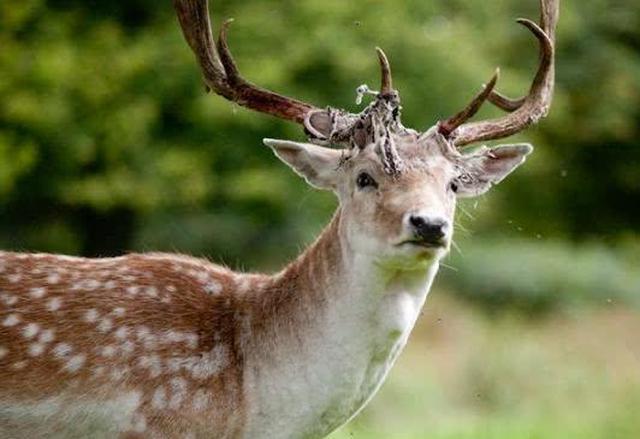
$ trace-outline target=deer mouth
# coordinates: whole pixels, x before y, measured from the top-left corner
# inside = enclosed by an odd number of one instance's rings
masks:
[[[402,247],[406,246],[426,248],[429,249],[437,249],[446,247],[447,245],[446,241],[442,239],[432,241],[430,240],[410,239],[412,240],[406,240],[401,242],[396,246]]]

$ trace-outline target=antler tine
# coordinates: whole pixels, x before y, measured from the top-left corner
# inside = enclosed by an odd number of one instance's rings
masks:
[[[482,105],[490,96],[498,80],[500,71],[497,68],[489,83],[484,86],[482,91],[476,95],[473,99],[463,110],[444,121],[440,121],[438,124],[438,129],[440,133],[447,137],[461,125],[472,117],[478,112]]]
[[[540,46],[540,64],[527,96],[517,100],[507,98],[495,92],[490,93],[487,99],[499,107],[512,112],[500,118],[460,125],[451,135],[453,142],[456,146],[463,146],[475,142],[496,139],[510,136],[535,123],[547,114],[552,98],[554,83],[554,51],[555,29],[557,24],[559,0],[540,0],[541,8],[541,27],[528,19],[519,19],[518,22],[528,28],[538,39]]]
[[[381,84],[380,93],[385,94],[389,93],[393,91],[392,78],[390,66],[387,56],[381,48],[376,47],[376,51],[378,56],[379,61],[381,70]]]
[[[523,105],[527,96],[516,99],[509,98],[495,90],[490,95],[488,100],[496,106],[506,111],[511,112],[515,111]],[[547,63],[549,63],[553,55],[553,51],[552,42],[550,50],[546,41],[541,46],[541,64],[535,79],[533,82],[532,87],[540,83],[538,76],[548,67]],[[546,32],[533,22],[527,19],[518,19],[516,21],[531,30],[540,41],[548,39]]]
[[[522,106],[525,100],[525,97],[514,99],[510,98],[499,92],[494,89],[488,96],[487,100],[497,107],[503,110],[508,112],[512,112],[516,110]]]
[[[206,86],[213,91],[231,101],[248,108],[302,124],[309,112],[317,110],[315,106],[260,88],[241,77],[228,47],[226,38],[227,30],[231,20],[227,20],[221,27],[217,48],[214,44],[209,16],[208,0],[173,0],[174,5],[182,31],[200,66]]]
[[[231,85],[245,82],[239,73],[237,66],[228,46],[227,40],[228,28],[234,20],[233,18],[229,18],[222,23],[218,36],[218,40],[216,45],[219,57],[225,72],[227,81]]]

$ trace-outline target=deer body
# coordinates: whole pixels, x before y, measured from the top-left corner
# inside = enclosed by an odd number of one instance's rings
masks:
[[[0,307],[0,437],[67,437],[88,435],[110,437],[135,433],[161,437],[218,437],[275,438],[322,437],[353,416],[377,390],[406,341],[420,311],[437,268],[436,260],[427,259],[408,272],[378,265],[373,258],[354,254],[339,237],[339,213],[316,243],[287,268],[273,277],[236,273],[202,260],[167,254],[132,255],[103,260],[6,253],[1,255]]]
[[[214,430],[214,437],[233,437],[232,433],[239,430],[243,414],[241,354],[237,345],[235,307],[230,293],[242,280],[227,270],[200,260],[172,255],[133,255],[117,258],[98,260],[54,256],[4,253],[1,258],[3,270],[0,283],[0,437],[60,437],[117,437],[126,433],[154,433],[160,437],[177,437],[181,433],[193,432],[198,436]]]
[[[136,254],[110,259],[88,259],[42,254],[0,253],[0,438],[210,438],[322,438],[356,414],[376,392],[404,346],[423,305],[439,264],[451,245],[456,199],[485,193],[525,161],[532,148],[528,143],[478,149],[468,153],[457,148],[474,142],[505,137],[518,132],[547,113],[554,83],[554,38],[559,0],[541,0],[541,24],[520,20],[540,41],[540,65],[527,97],[511,100],[494,91],[497,74],[463,111],[423,132],[403,127],[400,118],[400,97],[392,85],[389,63],[384,53],[378,48],[382,79],[379,93],[360,86],[357,93],[374,94],[374,100],[358,114],[330,108],[322,109],[258,88],[241,77],[226,43],[227,21],[215,46],[209,21],[207,0],[173,0],[182,30],[199,63],[208,88],[244,106],[302,124],[310,143],[264,139],[274,153],[312,186],[334,192],[340,202],[336,213],[317,241],[277,275],[239,274],[204,260],[169,254]],[[468,122],[486,99],[510,113],[500,118],[474,123]]]

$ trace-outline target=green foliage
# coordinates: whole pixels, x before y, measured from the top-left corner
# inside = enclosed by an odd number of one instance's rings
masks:
[[[263,137],[303,138],[299,127],[250,112],[204,92],[196,64],[178,28],[170,3],[141,0],[96,3],[76,0],[28,0],[0,4],[0,247],[99,255],[135,250],[174,250],[210,256],[238,267],[241,260],[249,268],[277,267],[289,258],[326,223],[335,205],[331,195],[309,190],[260,144]],[[407,1],[328,1],[212,0],[214,27],[227,16],[237,17],[229,40],[244,76],[264,86],[307,101],[358,110],[353,102],[355,86],[365,82],[374,87],[379,79],[373,47],[383,46],[392,60],[395,82],[403,97],[405,123],[423,130],[461,107],[499,64],[502,68],[501,91],[516,95],[526,90],[536,64],[535,40],[512,20],[518,16],[537,16],[537,2],[457,0]],[[505,218],[556,239],[637,240],[640,218],[640,148],[636,146],[640,124],[640,44],[637,31],[640,17],[638,2],[598,0],[579,4],[563,2],[558,39],[558,87],[553,111],[543,125],[516,138],[533,140],[538,149],[525,168],[481,201],[474,227],[479,233],[500,228]],[[501,114],[487,105],[480,118]]]
[[[602,245],[592,244],[572,245],[563,241],[539,240],[510,239],[474,239],[464,243],[461,252],[455,253],[447,263],[456,270],[443,270],[446,281],[467,298],[499,309],[501,305],[515,305],[527,310],[546,310],[558,306],[568,307],[572,305],[588,303],[592,304],[609,305],[613,303],[640,304],[640,273],[637,269],[639,262],[637,252],[615,251]]]

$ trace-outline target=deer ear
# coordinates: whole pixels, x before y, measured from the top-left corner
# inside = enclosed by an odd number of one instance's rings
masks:
[[[469,197],[481,195],[489,190],[494,185],[501,181],[514,170],[525,161],[527,155],[533,151],[533,147],[529,144],[515,144],[513,145],[505,145],[495,148],[484,148],[477,152],[467,156],[463,156],[463,167],[461,175],[457,178],[455,182],[458,188],[457,194],[462,197]]]
[[[271,147],[278,158],[288,165],[298,174],[305,178],[308,183],[317,188],[324,189],[335,189],[337,176],[337,172],[342,156],[342,151],[334,149],[323,147],[308,143],[300,143],[291,141],[272,139],[264,139],[263,141],[267,146]]]
[[[305,118],[303,122],[304,127],[308,135],[312,138],[323,140],[328,140],[334,128],[333,126],[334,122],[329,111],[327,110],[318,110],[314,111],[311,111]]]

